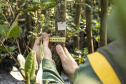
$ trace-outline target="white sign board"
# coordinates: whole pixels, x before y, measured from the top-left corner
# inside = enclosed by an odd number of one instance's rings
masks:
[[[57,23],[58,29],[59,30],[66,30],[66,22],[59,22]]]

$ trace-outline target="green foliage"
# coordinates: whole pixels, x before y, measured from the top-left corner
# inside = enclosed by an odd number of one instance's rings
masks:
[[[36,52],[32,50],[31,51],[28,55],[26,59],[25,66],[25,75],[26,77],[31,79],[32,81],[34,79],[36,68]]]
[[[19,32],[16,34],[14,38],[16,39],[17,38],[21,35],[22,31],[21,27],[20,29],[19,27]]]
[[[9,29],[7,25],[8,24],[0,24],[0,35],[4,36],[5,37],[9,36],[8,35]]]
[[[12,45],[16,45],[17,47],[16,43],[19,44],[17,40],[21,38],[18,38],[22,32],[24,32],[23,33],[28,31],[29,32],[27,28],[26,28],[25,22],[23,22],[23,26],[25,25],[25,27],[23,27],[22,26],[22,22],[19,22],[20,17],[21,19],[24,18],[24,15],[26,11],[32,18],[33,23],[34,24],[34,21],[36,21],[38,22],[33,25],[32,26],[33,30],[35,30],[36,31],[31,31],[32,34],[36,35],[37,38],[40,34],[41,36],[42,31],[38,31],[40,27],[41,29],[45,27],[46,30],[46,27],[50,26],[50,28],[53,27],[52,30],[54,27],[54,17],[53,19],[50,17],[55,15],[55,13],[52,13],[52,10],[55,11],[53,10],[55,9],[51,9],[55,7],[55,0],[45,0],[40,2],[39,0],[26,1],[26,2],[21,1],[17,1],[11,0],[13,1],[9,1],[8,4],[5,0],[5,3],[4,3],[0,1],[0,35],[1,39],[0,40],[3,40],[3,42],[5,46],[9,52],[6,51],[4,47],[0,46],[0,54],[3,53],[11,53],[16,51],[14,50],[18,48]],[[31,51],[27,56],[24,68],[22,65],[24,61],[22,61],[19,58],[18,60],[20,64],[21,65],[19,69],[15,67],[13,69],[15,70],[12,70],[13,76],[15,75],[16,76],[15,78],[22,80],[27,80],[21,76],[22,74],[27,78],[29,82],[26,83],[30,83],[31,79],[32,80],[35,82],[35,72],[37,68],[36,56],[35,51],[31,50]],[[41,58],[43,58],[44,54],[43,50],[43,46],[41,44],[40,55],[41,53]],[[49,17],[47,19],[45,14],[41,14],[40,12],[46,11],[47,9],[46,15],[47,13]],[[33,11],[37,11],[38,12],[38,16],[35,15],[37,14]],[[2,15],[2,11],[4,9],[5,13],[4,11]],[[19,13],[16,17],[16,15],[19,11]],[[8,43],[4,43],[4,39],[6,42]],[[30,38],[29,36],[26,37]],[[39,71],[42,72],[42,70]],[[19,19],[14,19],[17,18]],[[10,24],[13,23],[12,25]],[[28,43],[27,41],[26,44]],[[5,4],[6,2],[6,6]],[[14,20],[14,24],[13,22]],[[1,62],[1,58],[0,60]],[[16,73],[15,71],[16,69]],[[25,75],[24,73],[25,71]]]
[[[19,26],[14,26],[16,27],[11,28],[8,35],[9,35],[10,38],[15,37],[20,31],[20,30]]]
[[[11,27],[11,28],[15,28],[13,27],[17,26],[17,21],[13,23]]]
[[[99,35],[95,37],[96,41],[99,42],[100,42],[100,36]]]
[[[85,32],[85,29],[82,29],[79,27],[80,28],[76,27],[77,26],[73,23],[67,25],[67,29],[68,33],[67,31],[67,37],[70,38],[72,36],[77,36],[77,33],[81,32]]]
[[[18,10],[21,11],[25,12],[30,11],[34,11],[40,9],[40,7],[32,7],[30,8]]]
[[[42,3],[42,6],[48,5],[52,3],[53,2],[46,2]]]
[[[33,4],[34,3],[40,4],[40,1],[38,0],[33,0]]]
[[[57,5],[54,3],[50,3],[52,4],[48,5],[47,9],[53,8]]]
[[[32,31],[30,31],[30,32],[34,39],[41,35],[42,32],[46,32],[51,34],[53,37],[55,30],[55,15],[56,5],[55,0],[28,0],[25,2],[21,1],[9,0],[9,4],[5,4],[6,2],[6,0],[2,0],[2,2],[0,2],[0,37],[3,38],[4,36],[5,40],[6,41],[11,42],[11,45],[16,45],[16,43],[15,39],[17,39],[23,31],[24,34],[25,32],[28,39],[25,42],[27,45],[31,37],[28,37],[31,35],[28,35],[29,31],[26,24],[29,23],[25,21],[26,22],[16,22],[19,20],[17,20],[9,27],[8,21],[9,22],[10,24],[13,19],[14,19],[17,12],[20,12],[19,17],[19,19],[24,19],[26,12],[32,18],[31,21],[32,23],[31,27]],[[77,33],[84,32],[85,35],[86,33],[86,26],[85,11],[84,6],[87,6],[91,8],[92,10],[92,25],[93,37],[99,42],[100,39],[99,34],[100,24],[100,20],[94,17],[95,16],[99,16],[99,12],[102,12],[99,10],[101,10],[99,5],[93,5],[91,6],[87,4],[83,3],[79,3],[79,0],[74,0],[74,2],[67,2],[67,6],[66,13],[67,11],[66,18],[66,22],[67,30],[66,34],[67,34],[66,38],[68,38],[72,39],[73,36],[77,36]],[[29,80],[29,81],[34,78],[36,69],[37,62],[36,64],[35,60],[36,60],[35,56],[35,52],[32,50],[28,55],[26,59],[25,68],[25,75]],[[75,59],[76,60],[80,62],[78,62],[79,64],[83,63],[84,58],[86,57],[88,53],[87,44],[84,46],[84,50],[82,50],[70,48],[71,51],[73,52],[72,55]],[[76,27],[76,26],[74,23],[75,9],[74,4],[78,4],[83,5],[82,14],[83,15],[81,18],[80,23],[80,27]],[[13,46],[7,46],[10,44],[5,44],[6,47],[9,52],[14,52],[17,47]],[[44,55],[42,43],[41,43],[40,47],[40,53],[42,59]],[[1,47],[0,45],[0,52],[4,53],[8,53],[7,52],[4,47]],[[20,8],[24,2],[25,6],[20,9]],[[86,43],[86,34],[84,40]],[[9,9],[9,11],[8,12],[8,7],[13,7]],[[58,5],[64,4],[64,2],[60,2],[62,3]],[[9,17],[8,13],[12,13],[11,14]],[[10,39],[14,41],[12,43],[10,40]],[[2,11],[4,15],[5,13],[5,16],[5,17],[2,14]],[[7,18],[8,22],[7,22],[5,18]],[[21,6],[16,5],[18,4],[21,5]],[[124,6],[123,11],[125,8]],[[126,22],[125,19],[124,22]],[[4,13],[3,11],[4,8]],[[122,9],[121,11],[123,12]],[[37,11],[37,16],[36,14]],[[23,23],[23,28],[22,26]],[[22,70],[24,70],[23,68]],[[45,80],[44,78],[43,80]],[[111,22],[110,23],[111,25]],[[69,43],[69,40],[68,41]]]
[[[84,56],[87,57],[88,53],[88,48],[86,48],[88,47],[84,48]]]
[[[17,47],[13,46],[11,47],[7,47],[7,50],[10,52],[14,51],[16,48]]]
[[[41,40],[40,49],[40,59],[43,59],[44,55],[44,51],[42,42]]]
[[[1,46],[0,49],[0,51],[6,52],[5,48]]]
[[[44,1],[41,5],[42,10],[43,9],[47,9],[54,8],[56,6],[55,1],[56,0],[48,0]]]
[[[4,7],[4,3],[0,3],[0,14],[3,12],[2,7]]]
[[[84,29],[78,28],[76,29],[72,28],[68,28],[70,29],[66,28],[70,31],[68,32],[67,33],[67,37],[70,38],[72,36],[77,36],[77,32],[78,33],[82,31],[85,32]]]
[[[5,35],[7,35],[3,37],[15,38],[15,39],[19,37],[22,32],[22,30],[18,25],[17,27],[17,22],[14,22],[12,25],[10,31],[7,26],[8,25],[2,25],[1,29],[2,28],[6,28],[4,29],[2,29],[2,30],[4,34]]]
[[[74,51],[75,53],[80,54],[82,55],[83,53],[84,52],[76,48]]]
[[[99,22],[96,20],[92,20],[92,25],[93,23],[92,27],[92,31],[98,33],[100,32],[99,27],[100,29],[100,22]]]
[[[10,52],[14,51],[16,48],[15,46],[9,47],[10,46],[6,46],[7,50]],[[0,47],[0,51],[7,52],[5,48],[1,46]]]

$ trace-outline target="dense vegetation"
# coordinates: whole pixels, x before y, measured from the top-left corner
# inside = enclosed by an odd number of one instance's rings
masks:
[[[97,48],[104,46],[108,43],[116,39],[112,36],[116,35],[113,31],[114,30],[109,29],[108,33],[112,33],[113,32],[114,35],[110,34],[110,38],[107,38],[107,28],[116,27],[118,27],[109,23],[113,22],[115,25],[115,20],[112,19],[116,17],[114,17],[116,13],[114,13],[116,8],[113,4],[115,4],[119,6],[119,10],[121,13],[119,18],[121,18],[121,21],[126,22],[125,9],[123,0],[120,1],[116,0],[117,2],[118,3],[108,0],[59,0],[0,0],[0,66],[3,67],[11,66],[15,63],[17,63],[16,66],[18,66],[18,61],[16,60],[18,55],[18,54],[22,54],[26,58],[33,46],[35,39],[40,36],[42,32],[44,32],[48,33],[52,36],[55,36],[66,37],[66,42],[64,43],[59,43],[63,46],[66,46],[72,55],[78,63],[79,64],[83,63],[85,58],[88,53],[91,53],[97,50]],[[66,26],[66,30],[62,31],[58,31],[57,26],[57,22],[65,22]],[[56,60],[60,58],[54,59],[57,57],[53,56],[54,60]],[[61,66],[58,62],[56,66]],[[106,23],[106,17],[109,17],[107,21]],[[122,31],[126,29],[122,27]],[[116,33],[116,29],[114,29],[115,31]],[[2,65],[5,64],[6,62],[6,65]],[[122,4],[124,5],[119,5]],[[108,26],[107,24],[108,21]]]

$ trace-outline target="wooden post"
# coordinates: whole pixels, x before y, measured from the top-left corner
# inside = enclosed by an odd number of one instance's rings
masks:
[[[62,37],[66,37],[66,0],[56,0],[56,12],[55,19],[56,17],[55,22],[55,35],[58,36]],[[56,52],[56,48],[53,53],[53,60],[55,61],[57,69],[59,73],[60,75],[61,73],[62,67],[60,59]],[[59,44],[64,48],[65,47],[65,43],[56,43],[53,45],[56,46],[58,44]],[[63,26],[60,26],[61,25]],[[63,27],[65,28],[62,28]]]

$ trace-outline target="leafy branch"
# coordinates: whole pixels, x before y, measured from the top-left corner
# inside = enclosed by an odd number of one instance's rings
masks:
[[[0,39],[0,42],[8,53],[9,53],[10,57],[12,57],[12,58],[16,63],[19,67],[20,65],[17,61],[11,54],[7,49],[6,47]]]
[[[11,28],[11,26],[6,17],[3,13],[2,11],[2,14],[5,20],[7,21],[9,28]]]
[[[19,16],[21,11],[17,11],[14,18],[11,22],[10,25],[11,25],[17,20]],[[19,10],[26,6],[25,2],[19,9]]]

